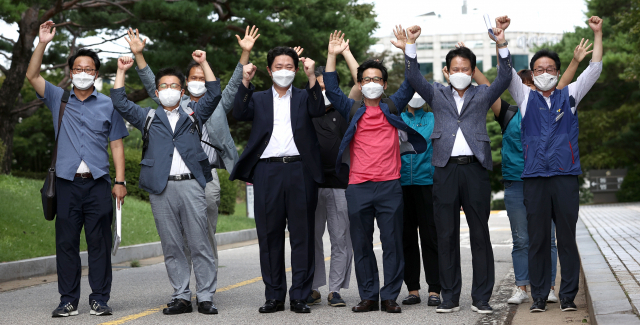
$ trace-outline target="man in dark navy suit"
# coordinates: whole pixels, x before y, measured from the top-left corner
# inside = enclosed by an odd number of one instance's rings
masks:
[[[298,313],[309,313],[310,309],[306,304],[314,277],[314,222],[318,191],[317,183],[324,183],[319,145],[311,118],[323,116],[325,111],[324,98],[314,73],[315,62],[308,58],[299,58],[295,50],[287,47],[276,47],[268,52],[267,69],[274,82],[272,88],[254,94],[255,85],[249,84],[258,68],[251,64],[244,66],[243,79],[235,98],[233,116],[239,121],[253,121],[253,127],[246,147],[231,175],[230,180],[240,179],[254,184],[255,198],[255,219],[259,242],[261,270],[265,288],[266,303],[258,310],[262,313],[270,313],[284,310],[284,302],[286,295],[286,277],[284,257],[285,247],[285,225],[289,228],[291,249],[292,285],[289,291],[291,311]],[[291,85],[298,69],[298,61],[302,61],[309,83],[304,91]]]

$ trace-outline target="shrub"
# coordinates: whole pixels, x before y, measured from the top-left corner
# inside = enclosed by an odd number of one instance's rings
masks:
[[[493,200],[491,204],[491,209],[494,210],[506,210],[504,199],[496,199],[498,200]]]
[[[617,197],[620,202],[636,202],[640,201],[640,165],[637,165],[630,168],[619,190],[616,194]]]
[[[237,190],[237,182],[229,180],[229,174],[227,170],[220,169],[218,172],[220,183],[221,198],[220,199],[219,214],[226,215],[234,215],[235,211],[236,196]]]
[[[127,190],[128,196],[135,197],[147,201],[149,200],[149,196],[147,192],[139,188],[140,163],[142,154],[141,149],[125,148],[125,178],[127,182]],[[113,183],[115,180],[115,168],[110,150],[109,149],[110,161],[110,175]]]

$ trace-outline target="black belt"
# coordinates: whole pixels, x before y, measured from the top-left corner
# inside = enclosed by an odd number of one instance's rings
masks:
[[[193,179],[195,179],[195,178],[194,174],[190,173],[186,173],[184,174],[174,175],[170,175],[168,178],[168,180],[177,181]]]
[[[300,161],[302,160],[301,156],[290,156],[288,157],[274,157],[264,158],[260,159],[260,161],[273,162],[287,163],[291,162]]]
[[[87,172],[83,173],[76,173],[75,176],[76,178],[80,177],[78,178],[93,178],[93,174],[92,176],[91,172]]]
[[[460,165],[469,164],[475,162],[479,161],[478,160],[475,156],[455,156],[457,157],[452,157],[449,159],[449,163],[459,164]]]

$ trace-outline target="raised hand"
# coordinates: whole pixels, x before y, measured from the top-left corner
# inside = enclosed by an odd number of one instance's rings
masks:
[[[466,45],[462,42],[458,42],[456,46],[456,48],[466,47]]]
[[[134,62],[133,58],[126,56],[122,56],[120,57],[119,57],[117,62],[118,70],[126,71],[127,70],[133,66]]]
[[[415,43],[415,42],[420,35],[421,34],[421,30],[420,26],[416,25],[410,27],[406,30],[408,41],[408,43]]]
[[[404,52],[407,41],[407,36],[406,32],[402,27],[401,25],[396,25],[395,29],[393,31],[396,38],[396,40],[391,40],[391,43],[396,47],[400,49]]]
[[[257,66],[256,66],[251,63],[248,64],[243,66],[243,81],[247,81],[246,87],[248,84],[254,77],[257,70]]]
[[[305,57],[300,57],[300,61],[303,63],[304,71],[308,78],[315,77],[315,61],[309,58]]]
[[[133,54],[141,54],[146,44],[147,39],[142,40],[139,35],[138,29],[135,30],[135,33],[130,27],[128,31],[127,30],[128,39],[125,35],[124,39],[128,43]]]
[[[447,81],[447,83],[450,83],[449,79],[449,75],[447,67],[445,66],[442,70],[443,74]]]
[[[506,41],[505,36],[504,30],[500,28],[493,28],[494,35],[496,36],[496,40],[497,44],[502,44]]]
[[[292,49],[295,51],[299,58],[300,58],[300,57],[304,50],[305,49],[299,46],[297,46]]]
[[[254,45],[256,40],[260,37],[260,34],[257,34],[259,30],[255,25],[251,27],[251,31],[248,26],[246,27],[245,36],[241,39],[237,34],[235,35],[238,41],[238,43],[244,52],[245,51],[250,52]]]
[[[40,25],[39,32],[39,42],[42,43],[46,44],[50,42],[54,37],[55,36],[56,28],[52,26],[56,24],[52,21],[47,21]],[[52,30],[50,29],[53,28]]]
[[[195,62],[199,64],[201,64],[206,61],[206,52],[200,50],[196,50],[192,53],[192,57]]]
[[[589,18],[588,22],[589,26],[594,32],[595,33],[602,32],[602,24],[603,20],[600,18],[596,16],[593,16]]]
[[[495,18],[496,26],[496,28],[501,28],[499,29],[505,30],[509,27],[510,23],[510,19],[509,17],[505,15],[506,16],[502,16]]]
[[[344,41],[344,36],[346,35],[340,31],[334,31],[330,36],[330,40],[328,48],[328,54],[335,55],[341,54],[348,46],[349,44],[349,40]]]
[[[589,40],[587,38],[586,42],[583,37],[579,45],[577,45],[574,51],[574,57],[573,57],[577,62],[581,62],[586,56],[587,55],[593,52],[593,50],[589,51],[588,52],[589,48],[593,45],[593,43],[589,44]]]

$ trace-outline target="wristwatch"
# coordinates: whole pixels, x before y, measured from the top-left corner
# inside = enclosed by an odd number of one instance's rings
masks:
[[[508,41],[505,40],[505,42],[500,44],[497,44],[497,47],[500,48],[506,47],[508,45]]]
[[[126,187],[126,181],[121,182],[115,181],[116,186],[117,185],[121,185]]]

